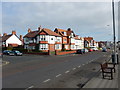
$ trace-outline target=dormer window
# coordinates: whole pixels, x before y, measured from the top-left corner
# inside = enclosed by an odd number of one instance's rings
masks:
[[[66,37],[66,32],[62,32],[62,35],[63,33]]]
[[[65,37],[66,36],[66,32],[64,32]]]

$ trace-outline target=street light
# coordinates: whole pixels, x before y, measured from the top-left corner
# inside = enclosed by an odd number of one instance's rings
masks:
[[[116,42],[115,29],[115,17],[114,4],[114,0],[112,0],[112,10],[113,22],[113,37],[114,47],[114,51],[112,57],[112,62],[114,63],[118,63],[116,52]]]

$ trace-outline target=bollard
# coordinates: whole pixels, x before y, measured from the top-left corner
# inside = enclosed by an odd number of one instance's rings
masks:
[[[117,64],[119,64],[119,58],[118,53],[116,54],[117,58]]]
[[[112,63],[115,63],[115,54],[112,54]]]

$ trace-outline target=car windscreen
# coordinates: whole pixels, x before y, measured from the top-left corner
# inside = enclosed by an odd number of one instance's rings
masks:
[[[15,51],[17,53],[21,53],[19,51]]]

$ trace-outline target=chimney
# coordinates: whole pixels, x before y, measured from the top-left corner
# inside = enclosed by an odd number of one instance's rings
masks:
[[[20,35],[20,40],[22,40],[22,35]]]
[[[28,33],[32,32],[31,31],[30,27],[29,29],[28,27]]]
[[[68,31],[71,31],[71,28],[68,28]]]
[[[17,31],[12,31],[12,35],[13,33],[15,36],[16,32]]]
[[[42,29],[41,24],[38,28],[38,31],[41,31]]]
[[[6,36],[7,34],[8,33],[4,33],[3,36]]]

